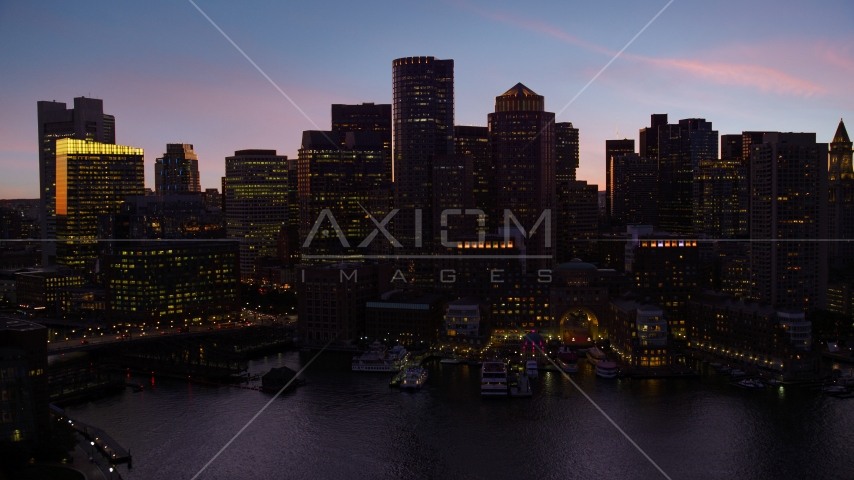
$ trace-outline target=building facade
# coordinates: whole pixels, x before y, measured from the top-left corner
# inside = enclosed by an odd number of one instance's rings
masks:
[[[48,336],[46,327],[31,322],[10,318],[0,317],[0,384],[0,444],[7,442],[25,442],[46,441],[50,434],[50,401],[47,374],[47,356]]]
[[[839,241],[831,242],[829,246],[829,253],[830,263],[837,268],[842,267],[849,267],[854,265],[854,165],[852,165],[852,143],[842,120],[840,120],[837,130],[830,145],[828,178],[829,182],[828,238]]]
[[[380,298],[367,301],[365,307],[365,336],[371,338],[409,346],[428,346],[437,340],[443,317],[445,303],[439,295],[409,293],[393,290],[382,294]]]
[[[641,156],[635,153],[616,154],[611,157],[611,184],[608,189],[611,195],[610,206],[610,216],[612,224],[619,226],[633,224],[658,225],[658,165],[657,160]]]
[[[635,153],[635,143],[633,139],[616,139],[612,140],[606,140],[605,145],[605,159],[606,173],[605,196],[605,220],[610,227],[611,221],[611,214],[612,208],[611,203],[613,194],[611,189],[613,184],[612,171],[612,160],[614,156]]]
[[[341,148],[346,147],[346,133],[351,132],[373,132],[377,134],[384,154],[384,181],[392,182],[393,159],[392,152],[392,105],[386,104],[363,103],[354,105],[336,104],[331,105],[331,130],[337,133]]]
[[[192,144],[167,144],[166,154],[155,160],[155,194],[160,195],[165,195],[189,193],[201,193],[198,165],[198,156],[194,153]]]

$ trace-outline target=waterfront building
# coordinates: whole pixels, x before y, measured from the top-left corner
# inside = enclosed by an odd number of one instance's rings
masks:
[[[555,162],[556,166],[555,171],[557,181],[572,181],[576,180],[576,171],[580,164],[579,153],[579,130],[573,126],[572,122],[556,122],[555,127]]]
[[[487,212],[490,199],[490,187],[492,180],[492,171],[488,139],[488,127],[478,126],[467,126],[455,125],[454,130],[454,153],[472,155],[472,170],[473,174],[472,191],[475,207]]]
[[[659,135],[658,131],[659,127],[664,126],[668,124],[668,114],[651,114],[650,127],[645,127],[639,130],[639,156],[653,160],[658,160],[659,144]]]
[[[820,357],[812,349],[812,324],[806,318],[802,309],[778,308],[759,302],[737,300],[727,294],[706,291],[694,296],[689,303],[688,346],[715,355],[790,377],[812,376],[820,372]]]
[[[504,227],[518,232],[518,227],[505,218],[510,212],[521,225],[527,255],[534,257],[528,260],[528,267],[530,271],[549,267],[554,264],[555,230],[555,142],[554,113],[545,111],[544,98],[523,85],[519,83],[495,99],[495,111],[488,115],[490,145],[492,156],[496,188],[490,194],[492,206],[489,220],[493,230]]]
[[[383,341],[410,346],[427,346],[437,341],[439,329],[442,323],[445,303],[440,295],[393,290],[383,293],[380,298],[367,301],[365,307],[365,337],[379,339]]]
[[[339,344],[355,344],[363,337],[366,329],[365,309],[368,301],[377,298],[391,287],[391,280],[396,273],[390,264],[351,262],[350,263],[330,264],[311,266],[303,265],[297,266],[296,279],[298,306],[298,328],[300,336],[310,343],[325,343],[333,340]]]
[[[556,246],[555,250],[556,262],[563,263],[575,258],[592,259],[595,255],[597,248],[594,241],[598,234],[599,228],[598,195],[598,185],[589,185],[586,181],[566,180],[558,180],[556,187],[556,210],[554,227]]]
[[[418,254],[431,252],[438,237],[432,232],[432,198],[433,155],[454,153],[454,60],[440,60],[430,56],[397,58],[393,62],[393,127],[394,207],[401,210],[394,218],[393,235],[401,244],[405,253]],[[429,260],[400,259],[396,262],[421,286],[426,286],[432,273],[432,266]],[[421,224],[420,236],[415,230]],[[396,248],[395,253],[403,253],[400,248]]]
[[[277,155],[276,150],[264,150],[253,149],[235,151],[234,156],[225,158],[225,171],[226,175],[223,179],[223,190],[226,215],[226,226],[227,238],[240,241],[240,277],[247,281],[253,278],[256,261],[259,257],[277,256],[278,240],[282,226],[287,224],[289,216],[288,193],[289,184],[287,156]]]
[[[198,156],[194,153],[192,144],[167,144],[166,152],[162,157],[155,159],[155,194],[160,195],[165,195],[191,193],[201,193],[198,165]]]
[[[19,307],[30,310],[43,311],[47,313],[55,313],[57,309],[58,292],[68,287],[82,286],[85,282],[83,277],[73,270],[54,266],[15,273],[15,291]]]
[[[613,182],[612,175],[612,160],[614,156],[631,153],[635,153],[635,143],[633,139],[615,139],[613,140],[606,140],[605,145],[605,157],[606,172],[605,195],[605,215],[606,225],[610,226],[611,222],[611,216],[612,209],[611,205],[612,197],[612,186]]]
[[[852,166],[852,143],[841,118],[837,130],[830,145],[828,178],[829,182],[828,238],[835,240],[829,244],[829,256],[830,264],[837,268],[841,268],[854,266],[854,166]]]
[[[643,302],[657,305],[665,311],[668,321],[668,328],[675,339],[684,339],[688,312],[687,306],[693,292],[699,285],[699,250],[697,237],[671,234],[663,232],[639,234],[626,244],[626,271],[633,279],[632,291],[640,296]]]
[[[649,372],[650,370],[670,368],[674,363],[674,355],[668,343],[669,330],[663,309],[657,306],[641,303],[636,297],[628,296],[611,299],[609,303],[609,311],[605,318],[604,327],[610,340],[612,349],[618,356],[620,362],[632,370]]]
[[[346,148],[346,133],[351,132],[374,132],[378,134],[384,156],[384,170],[385,174],[383,180],[387,182],[392,182],[393,161],[392,148],[392,105],[386,104],[363,103],[354,105],[336,104],[331,105],[331,130],[337,133],[340,147]]]
[[[750,156],[751,170],[750,237],[753,241],[751,247],[751,296],[755,299],[775,306],[804,310],[824,307],[828,279],[827,242],[821,240],[827,237],[827,207],[828,177],[826,169],[828,150],[826,143],[816,143],[815,133],[774,133],[764,135],[763,144],[752,143]]]
[[[107,144],[115,144],[115,116],[103,113],[103,100],[83,97],[76,97],[73,109],[68,109],[65,103],[53,101],[37,101],[40,202],[40,210],[39,214],[41,238],[51,240],[56,239],[56,203],[57,187],[56,140],[63,138],[71,138],[79,140],[87,140]],[[55,263],[56,248],[54,242],[46,241],[42,248],[43,257],[42,264],[46,266]]]
[[[678,124],[668,124],[659,126],[658,152],[659,168],[659,224],[663,230],[677,234],[691,234],[693,230],[693,174],[702,159],[718,159],[718,132],[712,129],[712,123],[701,118],[681,119]]]
[[[98,254],[98,224],[100,215],[119,214],[124,197],[143,194],[144,183],[143,160],[144,153],[142,149],[131,147],[70,138],[63,138],[55,140],[56,187],[56,232],[57,244],[56,259],[58,264],[83,270],[93,271]]]
[[[180,327],[214,321],[229,321],[236,318],[240,310],[240,281],[237,242],[175,242],[164,241],[160,242],[123,242],[116,252],[104,257],[104,274],[108,317],[117,326]]]
[[[694,170],[693,189],[693,226],[695,234],[708,236],[714,239],[729,239],[746,236],[748,232],[748,209],[749,187],[747,183],[747,168],[737,160],[702,159]]]
[[[714,288],[729,294],[738,299],[749,297],[751,289],[750,260],[750,242],[720,242],[715,245],[717,251],[716,260],[720,267],[720,282],[713,282]]]
[[[440,334],[440,340],[444,342],[469,346],[478,345],[485,345],[489,334],[488,307],[479,299],[475,297],[467,297],[448,302],[444,315],[444,320]]]
[[[621,294],[627,289],[627,276],[619,274],[615,269],[599,268],[595,265],[575,259],[556,266],[551,273],[548,304],[552,321],[553,337],[568,345],[584,346],[605,338],[604,323],[608,314],[608,300]]]
[[[47,330],[44,326],[30,322],[8,317],[0,317],[0,394],[0,444],[8,442],[27,442],[46,441],[50,434],[50,405],[47,375],[47,351],[48,341]]]
[[[453,299],[468,297],[477,297],[489,304],[500,296],[506,278],[521,275],[525,270],[525,260],[520,257],[522,251],[519,247],[520,243],[514,238],[506,239],[503,234],[492,234],[461,236],[440,249],[436,249],[436,255],[433,261],[434,268],[432,280],[434,286],[432,291]]]
[[[620,226],[633,224],[656,225],[658,221],[658,198],[659,194],[658,179],[658,163],[656,159],[644,157],[630,151],[630,153],[616,154],[611,157],[610,166],[611,170],[610,175],[611,184],[607,190],[610,192],[610,216],[612,224]]]

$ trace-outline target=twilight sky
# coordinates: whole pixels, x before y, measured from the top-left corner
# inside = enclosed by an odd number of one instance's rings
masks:
[[[71,105],[75,96],[103,98],[106,112],[116,116],[117,143],[145,148],[146,186],[153,187],[153,162],[171,142],[193,143],[199,155],[202,187],[219,187],[225,157],[242,148],[271,148],[295,158],[303,130],[316,129],[186,0],[131,2],[82,1],[66,2],[0,0],[0,193],[0,198],[38,197],[36,101],[53,99]],[[455,60],[456,124],[484,125],[496,97],[519,81],[545,97],[548,111],[558,112],[668,1],[528,2],[457,0],[429,2],[262,1],[234,2],[194,0],[322,129],[329,129],[330,103],[391,103],[391,60],[404,56],[427,55]],[[784,1],[677,0],[556,120],[570,121],[580,129],[581,166],[577,177],[604,186],[604,141],[615,136],[637,139],[638,129],[648,124],[650,113],[668,113],[672,124],[681,118],[704,117],[722,134],[751,130],[816,131],[819,141],[829,142],[841,116],[854,125],[854,4],[850,0]]]

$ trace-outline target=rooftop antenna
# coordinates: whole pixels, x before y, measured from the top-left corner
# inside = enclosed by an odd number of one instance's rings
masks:
[[[616,128],[615,134],[615,138],[619,138],[619,134],[618,125]]]

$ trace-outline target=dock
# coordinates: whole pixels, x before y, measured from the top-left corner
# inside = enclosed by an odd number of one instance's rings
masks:
[[[132,457],[129,451],[125,449],[119,444],[103,430],[88,424],[66,417],[71,426],[88,440],[91,447],[99,452],[113,464],[123,463],[127,463],[130,470],[132,467]],[[94,446],[90,443],[94,441]]]
[[[527,398],[532,397],[532,392],[529,377],[524,372],[520,375],[512,374],[512,376],[508,375],[508,383],[510,383],[508,394],[510,398]],[[512,384],[513,380],[516,380],[516,385]]]

